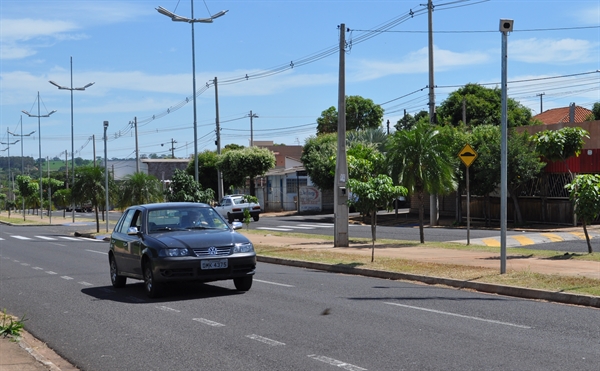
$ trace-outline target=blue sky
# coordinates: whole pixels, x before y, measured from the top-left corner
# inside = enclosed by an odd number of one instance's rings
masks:
[[[37,132],[23,141],[24,155],[38,158],[40,133],[43,158],[71,156],[71,92],[55,88],[48,80],[70,87],[70,56],[73,60],[73,88],[96,82],[85,91],[74,91],[74,156],[92,159],[94,135],[97,156],[103,156],[103,121],[109,121],[108,158],[135,157],[135,140],[130,122],[137,116],[140,154],[170,154],[171,142],[175,141],[175,157],[185,158],[193,154],[193,130],[191,25],[173,21],[156,11],[158,5],[184,17],[191,17],[190,0],[50,1],[0,0],[0,102],[2,143],[20,138],[7,137],[7,130],[19,133],[21,118],[24,133]],[[205,84],[217,77],[222,146],[234,143],[248,146],[250,137],[250,111],[259,116],[253,120],[253,140],[303,145],[306,138],[316,133],[316,120],[329,106],[337,106],[339,53],[328,53],[339,44],[338,24],[344,23],[352,31],[345,34],[352,47],[346,52],[346,95],[360,95],[382,105],[392,126],[405,112],[427,111],[428,51],[426,0],[398,0],[376,1],[328,0],[194,1],[194,18],[205,18],[224,9],[229,13],[210,24],[195,23],[197,102],[198,151],[215,150],[215,88]],[[501,80],[501,34],[498,30],[500,18],[514,19],[514,31],[508,37],[508,69],[509,95],[539,114],[541,95],[544,110],[574,103],[590,109],[600,96],[600,44],[600,0],[577,1],[435,0],[433,16],[436,101],[438,105],[453,91],[467,83],[493,84]],[[41,115],[57,109],[50,117],[38,120],[22,114],[22,109],[37,115],[37,92],[40,96]],[[396,25],[365,40],[367,33],[391,23]],[[11,156],[20,155],[20,143],[10,147]]]

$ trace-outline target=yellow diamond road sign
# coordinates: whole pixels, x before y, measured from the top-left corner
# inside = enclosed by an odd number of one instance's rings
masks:
[[[468,144],[467,143],[459,153],[458,155],[461,160],[466,166],[466,167],[470,167],[473,162],[474,162],[478,155],[476,151]]]

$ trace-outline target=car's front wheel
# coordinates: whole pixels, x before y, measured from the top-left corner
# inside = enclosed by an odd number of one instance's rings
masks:
[[[256,223],[257,222],[259,221],[259,215],[255,215],[254,217],[253,215],[253,219]]]
[[[110,263],[110,275],[112,286],[116,288],[120,288],[125,286],[126,284],[126,277],[118,275],[118,269],[117,264],[115,258],[111,255],[109,265]]]
[[[149,298],[154,298],[158,297],[160,292],[158,284],[154,280],[151,264],[148,261],[144,266],[144,286],[146,293]]]
[[[244,276],[246,277],[242,277],[234,278],[234,283],[236,290],[241,291],[249,291],[252,285],[253,280],[253,276]]]

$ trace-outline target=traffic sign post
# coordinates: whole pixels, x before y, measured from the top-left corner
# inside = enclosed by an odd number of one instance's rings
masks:
[[[467,143],[463,148],[458,155],[461,161],[465,164],[466,168],[466,180],[467,202],[467,245],[470,245],[470,201],[469,178],[469,168],[478,156],[477,152]]]

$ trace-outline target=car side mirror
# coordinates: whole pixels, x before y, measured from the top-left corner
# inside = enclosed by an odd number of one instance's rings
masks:
[[[143,234],[139,231],[137,227],[133,226],[134,227],[129,227],[127,231],[127,235],[137,236],[141,238],[143,238]]]

